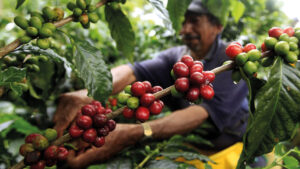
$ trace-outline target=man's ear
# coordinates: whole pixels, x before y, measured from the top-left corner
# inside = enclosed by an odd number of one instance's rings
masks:
[[[216,28],[218,34],[222,32],[223,30],[223,26],[221,24],[216,26],[217,30]]]

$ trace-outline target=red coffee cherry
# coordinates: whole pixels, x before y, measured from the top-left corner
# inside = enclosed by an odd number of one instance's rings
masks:
[[[165,105],[162,105],[159,101],[155,101],[150,105],[149,109],[151,113],[151,114],[156,115],[160,114],[164,106]]]
[[[152,88],[151,93],[155,93],[160,91],[164,89],[160,86],[155,86],[153,87]]]
[[[110,130],[109,130],[108,126],[105,126],[102,128],[97,129],[98,136],[107,136],[108,135]]]
[[[204,83],[205,82],[205,78],[203,74],[199,72],[193,72],[195,73],[191,74],[190,79],[191,83],[196,85],[200,85]]]
[[[141,83],[143,83],[146,89],[146,93],[150,93],[152,89],[152,86],[150,82],[148,81],[144,81]]]
[[[89,143],[93,143],[95,140],[97,136],[97,132],[94,128],[90,128],[90,129],[85,130],[83,134],[83,140]]]
[[[200,93],[203,98],[208,100],[212,99],[214,95],[214,91],[212,87],[209,85],[202,85],[200,89]]]
[[[108,107],[105,111],[105,114],[108,114],[112,112],[113,111],[109,108]]]
[[[33,143],[33,139],[34,141],[35,137],[40,136],[42,135],[35,133],[31,133],[33,134],[28,134],[30,135],[26,136],[25,141],[25,143]]]
[[[230,45],[237,45],[242,47],[242,45],[238,42],[231,42]]]
[[[204,77],[207,81],[211,83],[212,82],[214,81],[215,77],[215,73],[211,71],[204,71],[203,73]]]
[[[134,96],[140,96],[146,93],[146,89],[143,83],[141,82],[137,82],[133,83],[131,87],[131,91]]]
[[[57,159],[58,151],[58,146],[52,145],[48,147],[44,152],[44,157],[46,160],[51,159],[55,160]]]
[[[284,29],[283,32],[284,33],[288,34],[290,38],[291,37],[293,36],[295,32],[293,28],[294,27],[288,27]]]
[[[256,46],[254,44],[250,43],[248,43],[248,45],[247,43],[243,49],[243,52],[247,52],[246,53],[253,49],[256,49]]]
[[[61,146],[58,148],[57,160],[58,159],[60,161],[65,161],[67,159],[69,152],[65,147]]]
[[[99,128],[105,126],[108,120],[106,116],[107,115],[101,114],[96,114],[93,118],[93,123],[95,127]]]
[[[50,167],[54,166],[57,162],[57,160],[49,159],[45,161],[46,166],[49,167]]]
[[[202,67],[203,69],[204,66],[202,62],[197,60],[195,61],[194,62],[194,66],[196,64],[200,64]]]
[[[80,128],[76,125],[72,125],[69,130],[69,133],[72,138],[77,138],[81,136],[83,134],[84,130]]]
[[[101,107],[103,107],[101,103],[102,102],[96,101],[98,100],[93,100],[90,104],[96,107],[96,108]]]
[[[88,129],[91,128],[92,124],[92,120],[90,116],[83,115],[77,118],[76,123],[78,126],[79,127],[84,129]]]
[[[164,102],[161,100],[156,100],[161,104],[164,108]]]
[[[116,127],[116,122],[114,120],[110,119],[109,121],[108,119],[107,125],[109,129],[109,131],[113,131]]]
[[[110,100],[110,103],[112,107],[115,106],[117,106],[118,100],[115,98],[114,98]]]
[[[30,166],[30,169],[44,169],[46,164],[45,165],[45,161],[44,160],[40,160],[42,161],[39,161],[36,163]]]
[[[264,42],[261,44],[261,48],[262,52],[268,51],[267,50],[267,49]]]
[[[97,107],[96,109],[96,113],[99,114],[105,114],[105,110],[106,111],[104,107]]]
[[[27,154],[24,159],[24,164],[27,165],[32,165],[36,163],[40,160],[41,156],[41,152],[39,151],[35,151],[31,152],[27,153]]]
[[[271,27],[273,28],[269,29],[268,33],[270,37],[272,37],[279,38],[281,34],[283,34],[284,33],[282,29],[278,27]]]
[[[226,55],[230,58],[233,59],[239,54],[243,52],[243,50],[241,46],[235,44],[232,44],[228,45],[228,46],[225,51]]]
[[[155,96],[153,94],[149,93],[144,93],[146,94],[143,94],[140,100],[141,105],[146,107],[150,105],[155,100]]]
[[[182,62],[188,66],[189,67],[193,66],[194,65],[194,61],[192,57],[188,55],[184,55],[181,59],[181,63]]]
[[[189,79],[185,77],[181,77],[183,78],[178,78],[175,82],[175,86],[176,90],[180,92],[184,92],[188,90],[189,88]]]
[[[203,69],[203,65],[201,64],[194,64],[190,69],[190,75],[196,72],[198,72],[202,73]]]
[[[27,153],[35,151],[34,150],[34,148],[32,143],[24,143],[26,144],[22,144],[19,149],[19,154],[23,155],[21,156],[26,156]]]
[[[139,107],[136,111],[136,119],[140,120],[141,121],[145,121],[149,119],[150,112],[149,112],[148,108],[144,107],[140,106],[142,107]]]
[[[96,114],[96,110],[94,106],[89,104],[86,105],[81,108],[81,110],[83,115],[86,115],[92,117]]]
[[[131,109],[127,107],[126,106],[123,110],[123,112],[122,112],[124,117],[130,119],[128,118],[132,118],[134,114],[134,110]]]
[[[97,137],[95,140],[96,141],[92,144],[96,147],[102,147],[105,143],[105,137]]]
[[[180,62],[175,63],[173,67],[173,71],[175,75],[177,78],[184,77],[188,77],[189,75],[189,67],[185,64],[184,63],[179,61]]]
[[[197,100],[199,98],[200,92],[199,88],[193,87],[189,89],[186,95],[187,100],[192,101],[192,102]]]

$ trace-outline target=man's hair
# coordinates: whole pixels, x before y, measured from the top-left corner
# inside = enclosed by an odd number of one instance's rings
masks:
[[[197,16],[201,16],[204,15],[208,18],[209,22],[213,25],[218,26],[222,25],[219,19],[208,11],[208,10],[203,4],[201,0],[193,0],[188,7],[188,8],[185,14],[185,17]]]

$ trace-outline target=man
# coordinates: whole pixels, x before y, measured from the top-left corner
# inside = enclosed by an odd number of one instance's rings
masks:
[[[184,99],[173,98],[170,96],[165,97],[165,104],[175,111],[171,114],[165,117],[145,123],[151,127],[153,139],[163,139],[168,138],[176,134],[182,134],[187,133],[198,127],[205,121],[212,122],[216,128],[207,138],[215,145],[213,149],[218,151],[230,146],[239,141],[240,141],[245,130],[248,113],[248,106],[246,97],[248,92],[246,84],[242,81],[236,85],[231,81],[231,70],[217,75],[213,83],[215,94],[213,100],[205,100],[199,105],[191,105]],[[203,6],[199,0],[195,0],[189,6],[185,16],[185,20],[180,33],[186,46],[174,47],[160,53],[159,56],[151,60],[137,62],[133,65],[123,65],[112,69],[113,81],[113,94],[120,92],[125,86],[134,82],[148,80],[154,85],[159,85],[165,88],[174,84],[174,81],[170,75],[170,72],[173,66],[183,55],[187,54],[191,55],[194,59],[201,60],[204,64],[204,70],[210,70],[222,65],[223,62],[228,59],[225,53],[226,45],[220,40],[220,34],[223,28],[218,19],[211,14]],[[100,148],[91,148],[85,152],[76,156],[72,152],[68,161],[70,166],[80,168],[88,165],[93,162],[106,160],[127,146],[133,145],[144,138],[144,126],[140,124],[118,124],[115,130],[106,137],[106,142],[104,146]],[[63,95],[54,118],[56,124],[55,128],[61,133],[75,117],[78,109],[92,100],[87,97],[87,90],[76,92]],[[199,149],[204,148],[199,145]]]

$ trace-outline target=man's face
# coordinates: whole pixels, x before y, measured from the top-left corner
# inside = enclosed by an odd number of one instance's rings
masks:
[[[181,30],[180,33],[183,37],[183,42],[195,53],[197,57],[204,57],[207,53],[212,45],[216,37],[220,32],[223,28],[220,26],[213,25],[208,21],[208,17],[205,15],[197,16],[199,15],[191,15],[193,16],[188,16],[186,17]]]

